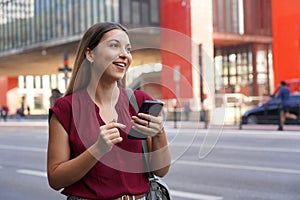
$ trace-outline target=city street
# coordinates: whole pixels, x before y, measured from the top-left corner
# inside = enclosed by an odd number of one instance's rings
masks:
[[[169,139],[173,162],[169,173],[164,179],[171,190],[174,200],[217,200],[221,199],[228,200],[236,200],[240,199],[247,200],[294,200],[299,199],[300,193],[300,131],[295,127],[288,127],[282,132],[276,131],[276,127],[265,127],[261,126],[257,129],[246,127],[239,131],[237,127],[210,127],[204,130],[202,124],[191,122],[178,123],[178,128],[174,130],[172,121],[165,124]],[[66,198],[48,187],[46,173],[47,121],[42,122],[14,123],[0,123],[0,199],[14,200],[25,199],[37,200],[44,199],[49,200]]]

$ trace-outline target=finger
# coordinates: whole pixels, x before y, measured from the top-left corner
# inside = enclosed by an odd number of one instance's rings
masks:
[[[123,138],[122,137],[118,137],[110,141],[114,144],[116,144],[123,141]]]
[[[105,133],[100,133],[100,136],[103,140],[104,141],[108,144],[115,144],[120,142],[124,139],[120,136],[119,130],[118,132],[118,129],[114,129],[114,130],[111,129],[104,132]]]
[[[142,118],[136,117],[138,116],[133,116],[132,118],[134,122],[141,125],[146,126],[148,125],[148,120]]]
[[[109,122],[108,124],[104,125],[104,128],[107,129],[118,128],[122,129],[126,128],[126,125],[116,122]]]
[[[146,136],[151,136],[152,138],[153,134],[152,131],[148,128],[139,124],[133,124],[132,128],[142,134]]]
[[[113,118],[111,122],[116,122],[118,121],[114,118],[114,120]]]
[[[160,116],[155,116],[142,113],[139,113],[138,115],[139,117],[144,119],[145,120],[150,121],[156,123],[161,123],[162,121],[162,117]]]
[[[135,123],[133,120],[132,124],[133,129],[137,130],[139,132],[149,136],[153,136],[157,134],[159,131],[159,125],[157,124],[151,124],[151,123],[150,121],[150,125],[149,127],[138,123]]]
[[[109,136],[118,133],[116,134],[120,134],[118,128],[113,128],[111,129],[106,129],[101,132],[101,133],[104,137],[108,137]]]
[[[138,113],[138,117],[145,119],[143,120],[152,121],[150,120],[154,117],[148,114],[142,113]]]

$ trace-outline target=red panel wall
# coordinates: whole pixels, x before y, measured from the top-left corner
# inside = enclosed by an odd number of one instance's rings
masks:
[[[174,80],[174,72],[173,70],[174,66],[180,66],[180,92],[179,97],[184,98],[191,98],[193,90],[192,89],[192,78],[191,51],[192,53],[191,44],[191,25],[190,0],[183,1],[173,0],[160,0],[161,26],[162,29],[161,34],[161,55],[163,67],[162,72],[162,98],[165,99],[175,98],[176,94],[176,84]]]
[[[0,105],[2,108],[2,105],[6,105],[7,102],[6,101],[7,85],[8,84],[7,81],[7,77],[3,76],[0,76]]]
[[[16,77],[12,77],[0,76],[0,106],[5,105],[7,105],[7,92],[12,89],[16,87],[18,87],[18,78]]]
[[[273,0],[272,2],[273,38],[273,57],[275,89],[278,85],[281,80],[286,80],[296,78],[300,78],[300,0]]]

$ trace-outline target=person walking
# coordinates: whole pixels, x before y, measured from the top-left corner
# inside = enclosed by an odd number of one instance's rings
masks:
[[[187,121],[191,120],[190,119],[190,114],[191,110],[189,105],[186,103],[184,105],[184,110],[186,122]]]
[[[51,91],[51,95],[49,99],[50,101],[50,107],[52,107],[55,103],[62,95],[62,94],[58,88],[53,89]]]
[[[277,98],[281,99],[280,100],[280,121],[278,129],[280,131],[282,131],[286,120],[286,117],[291,118],[293,119],[294,117],[293,115],[289,113],[289,108],[290,92],[289,88],[287,86],[285,81],[281,81],[280,83],[280,87],[278,91]]]
[[[2,117],[4,121],[7,121],[7,119],[9,111],[8,107],[4,105],[4,107],[3,105],[0,111],[1,111],[1,119]]]
[[[160,177],[165,176],[169,171],[171,159],[168,143],[161,116],[157,117],[141,113],[137,115],[134,106],[130,104],[125,90],[120,83],[132,61],[131,46],[127,30],[119,23],[98,23],[90,27],[84,35],[79,44],[76,55],[73,73],[64,96],[58,99],[54,105],[49,110],[49,134],[47,164],[48,183],[55,190],[62,190],[62,194],[66,195],[68,200],[77,199],[96,199],[109,200],[116,199],[120,200],[143,199],[149,190],[149,181],[145,172],[141,140],[131,140],[127,136],[131,126],[146,135],[149,148],[151,172]],[[134,94],[140,107],[144,100],[152,100],[152,97],[142,90],[134,90]]]

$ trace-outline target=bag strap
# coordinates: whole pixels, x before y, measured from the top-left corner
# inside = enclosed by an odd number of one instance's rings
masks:
[[[150,169],[149,157],[148,148],[147,140],[142,140],[142,145],[143,153],[145,164],[146,169],[149,180],[151,178],[154,178],[154,174],[153,173]],[[138,113],[139,108],[137,103],[136,98],[132,89],[130,88],[126,88],[126,91],[129,101],[134,108],[137,113]]]
[[[126,91],[129,101],[134,108],[137,113],[139,109],[139,107],[136,100],[133,90],[130,88],[126,88]]]

